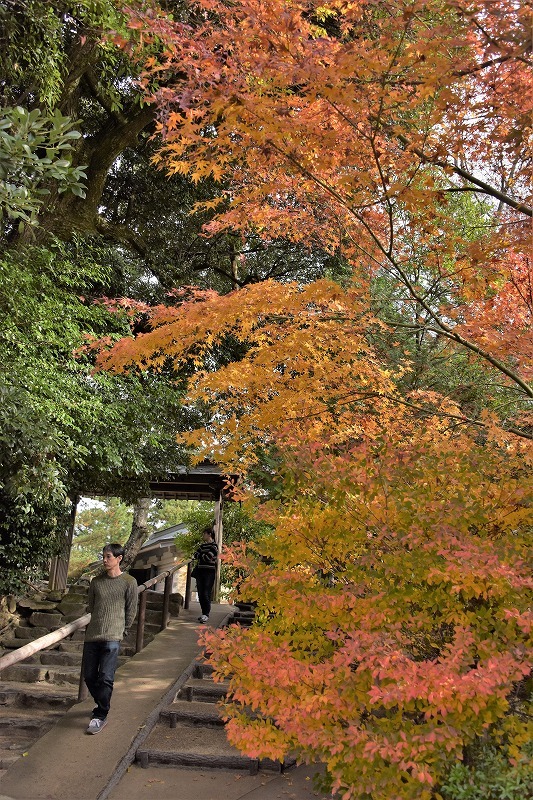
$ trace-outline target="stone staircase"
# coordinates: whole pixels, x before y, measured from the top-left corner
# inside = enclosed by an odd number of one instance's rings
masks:
[[[253,622],[255,614],[254,606],[252,604],[244,603],[237,603],[235,606],[235,610],[231,621],[238,624],[242,627],[249,627]]]
[[[158,721],[136,753],[135,761],[145,768],[156,765],[185,768],[239,770],[256,775],[259,771],[282,772],[296,764],[295,759],[287,759],[283,762],[277,762],[266,759],[254,759],[244,756],[227,741],[219,705],[225,699],[229,682],[213,682],[213,669],[208,665],[198,662],[187,681],[179,690],[171,703],[160,711]],[[252,608],[241,605],[234,613],[232,621],[247,626],[251,624],[254,615]]]
[[[23,661],[3,669],[0,675],[0,771],[4,771],[26,752],[36,740],[46,733],[77,700],[83,647],[84,631],[80,630],[59,642],[27,658]],[[18,601],[18,624],[0,637],[0,656],[12,651],[86,614],[88,582],[70,587],[68,593],[58,598],[44,592],[32,598]],[[146,617],[144,632],[144,645],[148,644],[160,630],[163,594],[148,590]],[[134,623],[128,635],[121,644],[119,666],[135,653],[136,623]],[[182,602],[180,596],[171,597],[170,616],[177,616]]]

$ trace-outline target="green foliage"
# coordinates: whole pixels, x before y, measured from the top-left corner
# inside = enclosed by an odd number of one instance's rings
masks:
[[[191,558],[201,541],[201,533],[204,528],[213,526],[214,517],[213,504],[208,502],[199,503],[187,513],[183,514],[182,522],[187,525],[187,533],[179,534],[175,539],[176,548],[186,557]]]
[[[83,180],[86,176],[83,166],[72,167],[71,162],[72,142],[80,137],[80,133],[72,129],[73,123],[69,117],[64,117],[58,110],[44,115],[39,109],[28,110],[18,106],[4,109],[0,118],[0,221],[5,216],[11,219],[17,219],[32,225],[37,224],[37,215],[46,195],[50,194],[49,181],[57,182],[58,192],[69,191],[80,197],[86,197]]]
[[[6,106],[17,101],[20,95],[27,94],[35,104],[50,111],[60,102],[64,86],[65,73],[68,67],[70,47],[79,46],[77,38],[83,36],[84,44],[89,44],[95,38],[97,53],[110,49],[101,35],[101,31],[118,31],[125,32],[124,19],[120,6],[113,0],[12,0],[0,4],[0,28],[3,33],[0,39],[0,85]]]
[[[230,545],[239,542],[255,541],[271,530],[271,526],[264,522],[256,520],[251,514],[238,503],[225,503],[223,507],[223,539],[224,545]],[[201,534],[204,529],[213,525],[214,518],[213,505],[203,501],[183,514],[181,521],[187,525],[188,533],[180,534],[176,539],[176,544],[180,551],[191,557],[201,541]]]
[[[65,57],[61,35],[62,21],[53,4],[42,0],[14,0],[0,5],[0,27],[3,31],[0,63],[2,76],[4,80],[3,93],[8,99],[8,104],[13,96],[21,92],[22,86],[29,83],[32,88],[33,93],[44,106],[50,109],[59,97],[61,89],[61,75]]]
[[[45,564],[47,558],[55,552],[58,531],[66,525],[67,465],[82,461],[87,450],[75,433],[75,419],[85,388],[86,372],[72,359],[72,349],[82,343],[81,325],[98,329],[103,317],[101,309],[86,309],[80,299],[71,293],[71,284],[76,270],[60,259],[60,254],[32,249],[7,256],[0,260],[0,310],[2,321],[0,332],[0,356],[3,368],[0,381],[0,483],[2,592],[16,591]]]
[[[443,800],[523,800],[533,797],[533,742],[524,747],[520,757],[511,763],[500,750],[490,746],[483,746],[471,766],[459,762],[453,766],[440,790]]]
[[[429,268],[430,254],[439,248],[439,231],[423,240],[413,234],[402,268],[412,284],[423,288],[426,307],[414,301],[406,287],[402,287],[397,279],[381,269],[371,279],[371,301],[373,310],[379,318],[387,323],[387,328],[375,327],[367,333],[382,359],[396,368],[407,367],[397,385],[402,393],[424,390],[438,392],[459,405],[465,415],[477,419],[483,409],[490,409],[504,419],[513,416],[521,402],[514,389],[502,385],[498,375],[470,353],[456,347],[445,337],[437,335],[434,320],[428,310],[428,303],[447,308],[451,316],[460,315],[465,303],[464,298],[458,297],[453,280],[457,267],[473,243],[482,246],[483,239],[495,224],[495,217],[488,204],[467,193],[446,196],[442,204],[437,204],[437,215],[448,214],[459,236],[453,256],[446,256],[439,282],[435,280]]]
[[[133,507],[122,499],[114,497],[98,497],[88,504],[81,503],[76,518],[69,571],[72,575],[77,575],[96,560],[105,544],[112,541],[124,544],[130,535],[133,516]],[[157,531],[181,523],[186,516],[197,513],[203,507],[209,507],[207,514],[212,517],[211,504],[192,501],[171,501],[153,500],[148,513],[148,528]],[[186,540],[187,536],[182,537]]]
[[[58,545],[57,532],[66,526],[68,513],[63,470],[53,456],[60,440],[55,431],[49,429],[45,413],[37,407],[27,407],[24,390],[4,384],[4,379],[0,379],[0,594],[23,591],[27,583],[39,575],[46,562],[56,551]]]
[[[202,508],[211,509],[212,504],[200,501],[176,500],[155,500],[151,506],[148,515],[148,524],[156,531],[168,528],[181,523],[190,515],[196,513]]]
[[[145,492],[148,477],[185,461],[184,453],[175,443],[174,430],[186,421],[181,412],[179,387],[168,376],[92,374],[92,353],[83,351],[85,335],[118,337],[129,329],[127,319],[90,300],[92,285],[106,285],[107,269],[86,259],[79,268],[75,245],[48,250],[36,248],[8,252],[0,261],[0,356],[3,368],[0,385],[0,510],[4,513],[1,539],[3,590],[20,585],[22,577],[39,569],[56,547],[56,534],[63,526],[62,514],[66,497],[90,491],[122,496],[130,501]]]
[[[133,279],[126,288],[118,284],[114,293],[117,297],[127,293],[131,297],[154,298],[158,303],[167,300],[165,293],[178,286],[191,284],[225,293],[235,288],[233,281],[242,286],[271,278],[283,282],[295,280],[305,283],[328,274],[335,278],[346,276],[346,265],[341,258],[329,256],[321,249],[301,246],[278,238],[266,242],[251,234],[244,239],[231,233],[208,238],[202,232],[202,226],[210,221],[213,211],[193,211],[197,203],[213,201],[221,192],[221,186],[210,180],[194,185],[181,175],[169,176],[154,168],[152,161],[158,141],[143,141],[139,148],[126,150],[110,171],[103,194],[101,209],[105,217],[140,232],[150,259],[145,265],[157,280],[139,282]],[[128,274],[142,265],[137,262],[130,263],[122,248],[121,253],[116,250],[112,258],[124,260],[123,271]]]
[[[119,498],[94,498],[98,501],[80,509],[76,516],[73,541],[69,566],[69,574],[79,574],[86,567],[97,559],[104,545],[111,542],[125,543],[131,531],[133,508]]]
[[[0,356],[4,368],[0,383],[0,485],[7,522],[1,540],[7,554],[19,549],[24,555],[20,569],[33,575],[53,552],[66,497],[90,491],[107,496],[120,495],[128,503],[146,491],[147,477],[186,462],[186,455],[176,443],[175,431],[196,425],[200,412],[181,406],[182,377],[167,369],[162,375],[133,373],[127,376],[92,373],[92,352],[82,352],[86,335],[115,338],[130,331],[125,317],[92,302],[99,295],[132,297],[158,303],[173,286],[191,283],[231,290],[233,257],[238,255],[238,280],[245,285],[271,276],[283,281],[295,275],[303,282],[326,271],[334,273],[338,261],[313,248],[295,246],[276,238],[266,244],[251,236],[245,244],[236,234],[205,239],[200,227],[212,217],[210,211],[189,214],[196,202],[216,198],[222,189],[210,180],[197,188],[180,176],[170,179],[154,167],[151,159],[156,146],[146,130],[135,144],[120,153],[111,170],[97,210],[116,233],[77,239],[43,250],[36,248],[0,255]],[[134,55],[160,46],[156,37],[147,45],[142,32],[126,28],[122,7],[112,0],[0,0],[0,172],[0,202],[3,212],[4,245],[8,251],[20,222],[33,225],[40,209],[46,211],[38,221],[60,237],[85,228],[70,221],[86,217],[86,204],[77,201],[83,195],[81,163],[98,163],[98,151],[91,162],[83,155],[96,140],[106,147],[117,123],[127,126],[143,103],[136,81],[140,68]],[[163,510],[154,525],[174,524],[182,515]],[[7,558],[4,573],[7,587],[19,568]],[[177,16],[192,14],[178,2],[171,5]],[[131,248],[131,237],[120,238],[120,231],[131,231],[140,248]],[[151,6],[151,0],[129,3],[131,8]],[[230,348],[219,357],[233,357]],[[26,229],[25,242],[34,233]]]
[[[272,526],[263,521],[255,519],[251,511],[243,507],[238,503],[226,503],[223,507],[223,542],[224,548],[239,542],[249,542],[259,540],[272,530]],[[175,538],[176,547],[187,557],[192,557],[196,549],[201,542],[201,533],[204,528],[212,526],[214,517],[212,503],[198,503],[197,507],[192,509],[183,516],[183,522],[189,527],[187,533],[181,534]],[[234,592],[238,589],[244,575],[244,571],[227,562],[222,564],[221,571],[221,582],[225,591]]]

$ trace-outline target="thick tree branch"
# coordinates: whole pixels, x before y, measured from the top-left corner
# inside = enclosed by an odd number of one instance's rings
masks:
[[[95,219],[95,229],[104,236],[116,242],[121,242],[128,245],[141,257],[146,257],[148,252],[148,246],[141,236],[127,226],[111,222],[101,215],[97,215]]]
[[[93,69],[89,67],[83,76],[92,95],[110,116],[114,118],[116,122],[123,125],[127,123],[127,119],[118,109],[114,108],[111,99],[106,96],[101,90],[97,77]]]
[[[430,163],[452,173],[459,175],[473,185],[472,191],[481,190],[483,193],[493,197],[500,202],[513,208],[529,216],[533,216],[533,209],[515,200],[493,186],[483,181],[457,165],[429,155],[425,153],[421,148],[414,146],[405,135],[392,131],[390,125],[385,126],[382,120],[373,119],[380,124],[379,125],[388,130],[391,136],[396,137],[399,142],[407,149],[416,154],[422,163]],[[335,104],[329,99],[330,104],[341,117],[355,130],[359,131],[353,120]]]

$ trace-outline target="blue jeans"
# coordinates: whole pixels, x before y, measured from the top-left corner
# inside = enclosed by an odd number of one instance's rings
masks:
[[[114,682],[114,677],[117,665],[120,645],[120,641],[91,641],[84,643],[83,656],[83,674],[85,682],[90,693],[97,705],[93,710],[92,717],[105,720],[109,711]]]

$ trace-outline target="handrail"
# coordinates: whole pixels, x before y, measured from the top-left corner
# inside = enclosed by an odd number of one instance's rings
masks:
[[[88,613],[74,621],[31,642],[1,657],[0,658],[0,670],[17,663],[23,660],[53,644],[62,640],[75,631],[87,625],[92,615]]]
[[[86,614],[70,623],[35,640],[5,655],[0,657],[0,671],[21,661],[62,640],[78,629],[86,627],[91,618],[91,613]],[[161,630],[166,629],[168,622],[168,613],[171,583],[168,579],[177,571],[187,565],[186,591],[184,601],[184,607],[188,609],[190,597],[190,583],[191,561],[187,560],[143,583],[138,586],[138,595],[142,595],[138,614],[136,652],[143,648],[144,616],[141,621],[141,606],[145,609],[147,596],[143,593],[149,588],[164,579],[165,585],[161,626]],[[82,672],[80,678],[80,688],[82,683]]]

